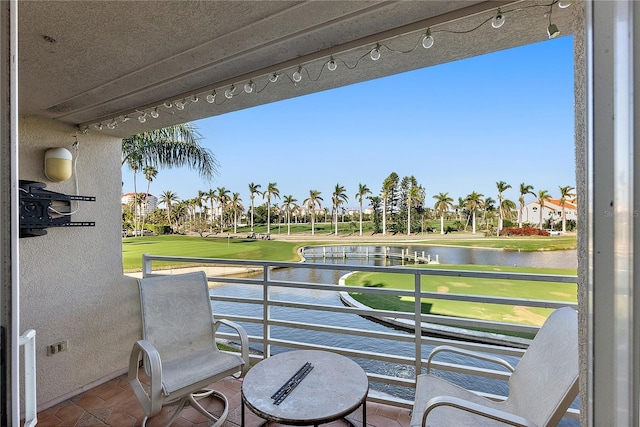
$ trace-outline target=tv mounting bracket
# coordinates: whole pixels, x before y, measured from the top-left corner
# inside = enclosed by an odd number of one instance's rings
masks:
[[[84,221],[76,222],[71,221],[70,212],[71,201],[96,201],[95,197],[91,196],[69,195],[45,190],[46,184],[40,182],[32,181],[20,180],[19,184],[20,208],[19,212],[20,224],[20,237],[33,237],[47,234],[46,228],[51,227],[78,227],[95,226],[95,222]],[[61,207],[55,209],[59,212],[63,209],[69,211],[55,216],[50,215],[54,201]]]

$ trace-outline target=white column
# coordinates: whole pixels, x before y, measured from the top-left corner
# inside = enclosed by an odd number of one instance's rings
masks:
[[[589,332],[588,421],[591,426],[636,426],[640,423],[638,394],[640,369],[639,356],[640,324],[634,312],[640,314],[640,299],[635,272],[640,268],[640,261],[634,255],[634,245],[640,238],[640,229],[638,225],[639,199],[636,188],[640,188],[636,165],[640,165],[636,147],[639,140],[634,128],[640,117],[633,104],[638,98],[638,74],[639,44],[640,4],[628,0],[608,1],[589,0],[586,5],[587,84],[588,228],[589,255],[588,260]]]

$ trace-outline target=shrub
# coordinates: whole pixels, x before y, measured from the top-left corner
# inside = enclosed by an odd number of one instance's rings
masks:
[[[532,227],[524,227],[520,228],[514,227],[506,227],[501,230],[500,233],[501,236],[548,236],[550,235],[547,231]]]

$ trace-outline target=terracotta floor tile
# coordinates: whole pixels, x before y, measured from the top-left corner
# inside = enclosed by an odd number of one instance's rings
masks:
[[[38,415],[38,427],[102,427],[106,426],[119,427],[139,427],[144,417],[144,413],[127,380],[127,376],[123,375],[85,392],[55,406],[42,411]],[[408,427],[410,419],[409,411],[370,402],[367,405],[367,426],[372,427]],[[239,427],[241,419],[241,389],[242,381],[232,378],[227,378],[212,385],[211,388],[223,392],[230,404],[228,418],[222,427]],[[186,407],[171,427],[204,427],[209,425],[207,419],[192,408]],[[174,407],[164,408],[161,413],[147,422],[148,427],[163,426],[172,414]],[[259,427],[265,421],[246,408],[246,427]],[[214,413],[220,413],[223,407],[215,398],[204,398],[202,402],[203,406]],[[348,417],[359,427],[362,419],[362,411],[359,409]],[[343,427],[347,425],[344,421],[340,420],[327,425],[327,427]],[[278,423],[269,423],[267,427],[278,427]]]

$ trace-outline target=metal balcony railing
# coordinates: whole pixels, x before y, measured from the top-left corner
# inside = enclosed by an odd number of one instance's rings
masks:
[[[250,343],[260,349],[251,358],[259,360],[285,348],[329,350],[362,361],[372,385],[368,400],[408,408],[412,406],[416,374],[424,372],[429,351],[433,346],[447,344],[499,355],[515,365],[525,351],[527,339],[509,337],[514,333],[535,334],[540,327],[521,324],[484,321],[421,313],[423,299],[440,299],[553,309],[565,306],[577,308],[577,304],[556,301],[493,297],[421,291],[420,284],[431,276],[448,276],[454,278],[485,278],[495,280],[523,280],[539,282],[577,283],[577,276],[428,269],[408,266],[384,267],[356,265],[235,260],[143,255],[143,276],[178,273],[185,269],[163,270],[162,265],[180,265],[205,271],[212,286],[212,302],[214,314],[253,328],[249,335]],[[509,372],[488,364],[463,358],[432,362],[432,366],[455,379],[461,380],[467,387],[489,398],[504,399]],[[341,277],[355,271],[413,275],[414,290],[344,286],[342,280],[314,281],[287,280],[276,277],[281,270],[292,272],[302,269],[313,275],[323,271],[333,271],[333,277]],[[413,300],[414,312],[379,310],[348,302],[349,293],[375,294],[387,297]],[[365,327],[309,320],[313,311],[325,320],[336,316],[375,320],[367,323],[378,327]],[[344,296],[340,303],[328,304],[316,296],[324,293]],[[220,286],[247,290],[229,295],[215,292]],[[219,336],[233,341],[232,333],[218,331]],[[578,409],[570,409],[566,416],[577,419]],[[301,300],[298,292],[304,292],[314,297]],[[384,347],[370,343],[388,342]],[[244,310],[229,308],[243,305]],[[226,307],[227,311],[218,309],[218,305]],[[394,367],[390,371],[380,365]],[[480,390],[484,384],[488,389]]]

